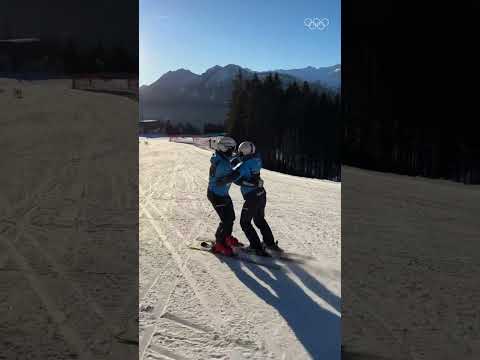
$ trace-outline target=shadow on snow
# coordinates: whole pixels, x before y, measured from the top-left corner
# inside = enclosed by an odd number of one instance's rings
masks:
[[[252,264],[227,260],[225,262],[242,282],[258,296],[271,306],[275,308],[288,324],[308,353],[315,359],[329,360],[341,358],[341,342],[340,317],[318,305],[300,286],[287,276],[286,271],[272,271],[274,278],[260,266]],[[303,284],[339,312],[341,311],[341,299],[299,266],[294,264],[289,264],[289,270],[296,274]],[[244,271],[242,265],[249,269],[256,277],[270,286],[278,296],[275,296],[254,278]]]

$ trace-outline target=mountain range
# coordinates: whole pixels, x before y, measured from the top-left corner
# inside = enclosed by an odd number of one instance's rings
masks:
[[[292,76],[301,80],[310,82],[315,83],[319,83],[329,88],[338,89],[340,88],[341,80],[341,65],[334,65],[327,67],[320,67],[318,68],[310,66],[304,68],[285,70],[276,70],[274,71],[283,74]]]
[[[281,69],[269,71],[257,72],[232,64],[222,66],[217,65],[198,75],[184,68],[167,72],[150,85],[144,85],[140,87],[140,103],[141,119],[146,120],[158,119],[169,120],[173,123],[189,123],[196,127],[201,129],[205,123],[222,124],[225,119],[232,90],[233,80],[240,71],[244,78],[251,78],[256,73],[259,78],[263,78],[272,73],[278,73],[284,86],[296,81],[300,83],[306,81],[310,83],[312,87],[322,90],[338,91],[340,87],[340,65],[316,68],[311,66],[305,68],[285,70]]]

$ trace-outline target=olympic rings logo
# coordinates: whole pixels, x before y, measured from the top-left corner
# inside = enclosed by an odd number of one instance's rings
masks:
[[[304,21],[304,25],[311,30],[318,30],[322,31],[326,29],[327,28],[329,24],[329,20],[326,18],[316,18],[310,19],[312,18],[306,18]]]

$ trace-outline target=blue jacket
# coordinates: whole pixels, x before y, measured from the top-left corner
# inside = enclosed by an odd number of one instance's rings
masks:
[[[225,197],[229,195],[229,190],[232,183],[219,183],[218,180],[232,173],[232,167],[230,162],[230,158],[216,151],[212,156],[210,160],[211,164],[210,168],[208,190],[219,196]]]
[[[259,185],[260,176],[260,172],[262,167],[262,161],[258,153],[253,155],[244,157],[240,163],[234,168],[234,174],[238,176],[233,181],[241,187],[241,192],[244,197],[249,193],[257,190],[263,186],[262,181]]]

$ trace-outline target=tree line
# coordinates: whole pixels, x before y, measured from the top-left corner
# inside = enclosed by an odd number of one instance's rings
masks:
[[[66,73],[100,73],[104,72],[111,73],[138,73],[138,66],[136,57],[132,55],[126,48],[118,46],[105,48],[100,41],[95,47],[87,49],[78,48],[73,40],[69,40],[62,54],[65,60],[66,68]]]
[[[300,84],[293,82],[287,85],[282,83],[277,74],[270,74],[261,80],[256,74],[251,78],[246,80],[240,72],[234,81],[231,100],[225,126],[227,133],[239,142],[246,140],[253,141],[261,154],[265,168],[272,170],[300,176],[329,179],[339,181],[341,176],[340,163],[340,99],[339,95],[322,88],[313,88],[306,82]]]
[[[182,123],[174,124],[169,120],[157,120],[159,121],[140,122],[140,133],[157,133],[169,135],[183,135],[181,134],[190,135],[200,135],[201,131],[190,123]]]
[[[440,121],[425,119],[420,120],[413,116],[402,119],[384,118],[380,120],[376,118],[362,119],[347,115],[344,119],[344,128],[345,134],[343,146],[343,155],[345,164],[378,171],[398,173],[406,175],[448,179],[468,184],[480,183],[480,147],[477,140],[478,136],[461,118],[454,122]]]
[[[480,126],[476,114],[478,110],[477,92],[461,83],[467,79],[475,90],[477,82],[472,70],[460,75],[451,75],[448,69],[438,68],[436,56],[443,57],[444,49],[448,47],[450,54],[457,53],[443,41],[439,39],[439,52],[435,53],[437,43],[426,47],[425,57],[417,52],[415,57],[402,57],[397,42],[391,40],[396,30],[392,5],[379,6],[373,2],[359,2],[357,6],[351,7],[342,14],[342,22],[356,24],[342,30],[343,45],[342,50],[342,98],[342,120],[344,131],[342,146],[343,164],[378,171],[396,173],[405,175],[447,179],[468,184],[480,184]],[[475,69],[477,57],[472,53],[459,59],[458,68]],[[461,23],[467,27],[461,31],[466,34],[472,31],[477,22],[462,19]],[[468,44],[464,38],[459,44]],[[454,65],[450,63],[450,69],[456,69]],[[419,37],[421,44],[425,38]]]
[[[125,47],[119,46],[104,46],[100,41],[96,45],[90,46],[80,45],[75,39],[71,38],[65,41],[53,40],[42,40],[37,42],[27,43],[6,43],[2,44],[2,51],[9,55],[8,61],[4,61],[0,67],[0,72],[17,74],[22,73],[40,73],[52,75],[71,75],[89,73],[127,73],[134,74],[138,73],[138,62],[135,53]]]
[[[467,91],[458,91],[459,98],[452,97],[445,101],[438,97],[436,102],[429,102],[423,95],[424,89],[414,84],[409,88],[409,101],[405,101],[401,96],[394,96],[394,80],[389,73],[391,58],[383,53],[371,50],[367,58],[360,52],[352,52],[345,57],[351,59],[343,68],[346,80],[342,86],[342,121],[343,125],[342,160],[344,164],[371,170],[395,173],[404,175],[446,179],[469,184],[480,184],[480,148],[478,122],[473,115],[476,111],[474,103],[466,97]],[[443,118],[433,115],[440,109],[443,113]],[[440,87],[439,91],[449,95],[450,89],[444,89]],[[454,112],[450,112],[449,107],[454,107]],[[361,38],[364,34],[355,35]]]
[[[151,132],[156,133],[160,133],[168,135],[180,135],[184,134],[189,135],[220,134],[225,131],[225,126],[213,123],[208,123],[208,122],[203,125],[203,131],[189,122],[181,122],[174,124],[169,120],[156,120],[158,121],[140,122],[140,133],[147,133]]]

